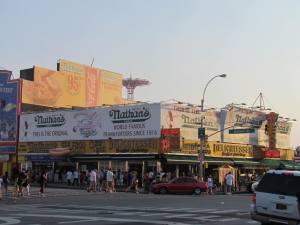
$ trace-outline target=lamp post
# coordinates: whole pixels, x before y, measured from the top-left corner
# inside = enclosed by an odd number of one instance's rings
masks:
[[[200,132],[197,133],[203,132],[202,133],[202,135],[198,135],[200,140],[200,147],[198,151],[199,158],[199,162],[198,175],[201,181],[202,179],[203,181],[203,162],[204,158],[203,149],[203,143],[205,140],[205,131],[203,127],[203,123],[204,117],[202,113],[201,113],[200,128]],[[224,78],[226,78],[227,75],[225,74],[220,74],[222,75],[217,75],[211,78],[207,83],[204,89],[204,90],[201,101],[201,112],[205,112],[204,111],[204,103],[206,90],[208,86],[214,79],[219,77]]]

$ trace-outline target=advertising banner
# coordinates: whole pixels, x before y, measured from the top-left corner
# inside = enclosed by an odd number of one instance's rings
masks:
[[[118,106],[107,108],[89,109],[83,110],[57,111],[26,114],[22,114],[20,120],[20,142],[58,141],[77,140],[92,140],[125,139],[135,139],[156,138],[160,137],[160,104],[138,104],[140,105]]]
[[[99,103],[104,104],[119,104],[123,103],[122,94],[122,84],[123,76],[120,74],[113,72],[105,70],[101,70],[100,84],[99,93],[99,99],[100,99]]]
[[[223,123],[222,121],[222,142],[239,143],[243,144],[262,145],[266,145],[266,140],[264,130],[264,124],[266,120],[266,114],[262,112],[238,107],[233,107],[228,110],[223,110],[221,111]]]
[[[34,68],[34,78],[32,81],[28,80],[23,80],[22,95],[22,103],[54,107],[62,107],[71,108],[72,106],[87,107],[99,106],[103,104],[118,104],[123,102],[122,95],[122,75],[117,73],[91,67],[65,60],[59,60],[58,65],[58,71],[55,71],[36,66]]]
[[[290,147],[290,136],[291,132],[292,124],[291,122],[283,121],[277,121],[276,124],[276,148],[284,148],[286,149]]]
[[[91,106],[107,104],[119,104],[123,102],[122,97],[122,84],[123,76],[117,73],[105,70],[84,65],[66,60],[60,59],[58,63],[59,71],[64,72],[68,74],[77,74],[82,76],[86,78],[86,106]]]
[[[34,81],[23,80],[22,93],[22,103],[46,106],[57,107],[65,107],[69,108],[72,106],[85,106],[85,80],[84,76],[79,75],[75,74],[70,74],[54,71],[39,67],[35,66],[34,69]]]
[[[17,117],[19,101],[18,102],[19,96],[19,80],[10,80],[12,72],[4,70],[0,70],[0,154],[4,153],[11,154],[16,152],[16,144],[17,136],[16,138],[17,124]]]
[[[208,137],[210,141],[220,141],[220,112],[215,111],[211,111],[201,112],[195,108],[191,107],[183,107],[177,104],[169,104],[165,105],[162,105],[161,122],[162,128],[168,129],[171,128],[180,128],[181,136],[186,139],[193,140],[198,140],[198,128],[200,127],[201,119],[201,114],[203,117],[203,127],[205,128],[205,132]]]

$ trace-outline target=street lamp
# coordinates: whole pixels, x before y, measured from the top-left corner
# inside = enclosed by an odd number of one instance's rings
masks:
[[[198,173],[200,180],[203,180],[203,160],[204,156],[203,151],[203,143],[205,140],[205,131],[203,127],[203,123],[204,117],[201,113],[200,128],[200,132],[197,133],[202,133],[202,135],[198,135],[200,139],[200,146],[198,154],[199,154],[199,166]],[[214,79],[219,77],[224,78],[226,78],[227,75],[225,74],[220,74],[222,75],[217,75],[211,78],[207,83],[204,89],[203,96],[202,94],[201,104],[200,109],[201,107],[201,112],[204,112],[204,103],[206,90],[208,86]]]

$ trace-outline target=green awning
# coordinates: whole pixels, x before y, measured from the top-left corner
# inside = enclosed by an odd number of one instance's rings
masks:
[[[183,155],[167,154],[165,156],[168,162],[189,163],[199,163],[199,161],[197,155]],[[217,164],[221,165],[225,164],[229,164],[233,165],[233,161],[229,158],[213,157],[205,157],[204,161],[209,163],[210,164]]]
[[[300,164],[295,163],[294,161],[286,160],[281,160],[280,162],[285,169],[294,170],[300,170]]]
[[[233,165],[234,163],[232,159],[230,158],[213,157],[205,157],[205,161],[209,163],[210,164],[228,164]]]
[[[180,155],[172,154],[169,154],[165,155],[165,156],[168,162],[189,163],[198,163],[199,161],[197,157],[198,156],[192,155]]]
[[[242,165],[259,165],[262,164],[258,161],[254,159],[248,158],[234,158],[231,160],[235,163],[233,164]]]
[[[280,166],[281,161],[277,159],[263,159],[262,161],[261,159],[261,164],[266,167],[269,167],[274,169]]]

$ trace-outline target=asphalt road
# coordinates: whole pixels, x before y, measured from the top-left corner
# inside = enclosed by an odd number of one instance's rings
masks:
[[[166,195],[123,193],[88,193],[81,190],[49,189],[45,197],[39,196],[36,188],[30,196],[26,196],[19,198],[14,198],[11,194],[0,202],[0,225],[5,225],[20,224],[24,225],[75,224],[81,225],[109,224],[132,225],[136,224],[147,225],[153,224],[172,225],[195,224],[215,225],[221,223],[225,225],[250,224],[259,224],[249,218],[249,209],[251,202],[251,195],[247,194],[227,195],[209,195],[203,194],[199,196],[193,195]]]

